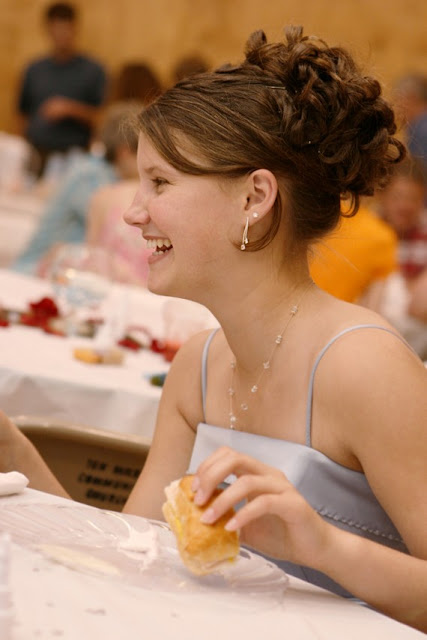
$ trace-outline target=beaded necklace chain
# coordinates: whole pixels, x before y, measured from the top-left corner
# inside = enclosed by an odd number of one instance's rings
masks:
[[[308,287],[304,290],[298,303],[292,306],[289,312],[289,315],[281,332],[276,337],[269,356],[266,361],[263,362],[263,367],[257,379],[251,387],[250,389],[251,397],[259,392],[259,385],[264,375],[271,367],[272,360],[277,349],[283,342],[283,338],[290,323],[299,310],[300,303],[313,283],[312,280]],[[231,376],[230,385],[228,389],[229,403],[229,428],[233,430],[237,425],[237,419],[234,408],[234,400],[236,395],[235,384],[234,386],[235,379],[236,361],[235,359],[230,362],[231,372]],[[240,410],[246,412],[249,410],[249,400],[240,403]]]

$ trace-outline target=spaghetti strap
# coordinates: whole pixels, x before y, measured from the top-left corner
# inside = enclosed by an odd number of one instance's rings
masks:
[[[393,335],[403,342],[409,349],[413,350],[407,343],[404,338],[394,331],[384,326],[373,324],[363,324],[361,325],[356,325],[343,330],[330,340],[320,352],[317,357],[311,372],[310,376],[308,392],[306,416],[306,433],[305,442],[306,446],[311,448],[311,429],[312,411],[313,395],[314,379],[317,368],[323,356],[329,348],[331,346],[342,336],[355,330],[375,328],[385,331]]]
[[[220,328],[215,328],[209,335],[205,343],[202,354],[201,373],[202,400],[203,416],[203,421],[206,422],[206,405],[207,383],[207,359],[210,345],[213,338],[219,329]]]

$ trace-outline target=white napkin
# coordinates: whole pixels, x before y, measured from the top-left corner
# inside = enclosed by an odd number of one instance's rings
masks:
[[[0,496],[13,495],[11,494],[21,493],[25,489],[29,482],[28,478],[21,473],[16,471],[5,473],[0,473]]]

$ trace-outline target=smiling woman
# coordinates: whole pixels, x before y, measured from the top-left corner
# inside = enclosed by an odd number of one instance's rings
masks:
[[[150,455],[126,506],[126,511],[160,519],[165,487],[188,472],[196,474],[192,485],[196,505],[206,505],[219,484],[235,479],[204,511],[204,524],[216,523],[230,508],[238,509],[225,528],[240,531],[241,542],[275,558],[288,572],[347,596],[353,595],[397,619],[427,630],[427,545],[423,523],[427,517],[425,496],[427,440],[426,372],[422,363],[386,321],[372,311],[334,299],[313,285],[306,260],[311,244],[333,229],[343,215],[356,214],[360,198],[385,183],[405,151],[395,136],[394,113],[382,97],[379,82],[362,73],[346,51],[304,35],[300,27],[287,28],[285,41],[269,44],[261,31],[249,37],[244,62],[182,80],[143,111],[139,118],[139,189],[125,219],[140,230],[154,251],[150,259],[149,289],[160,294],[192,299],[207,306],[221,324],[220,330],[195,336],[178,352],[166,380]],[[352,203],[346,214],[341,211],[341,200]],[[15,457],[20,448],[10,436]]]
[[[140,177],[140,185],[132,205],[125,214],[125,220],[140,229],[149,247],[155,249],[149,258],[150,270],[148,277],[148,287],[156,293],[189,298],[189,290],[196,291],[198,301],[208,306],[205,294],[211,295],[220,262],[224,267],[235,259],[233,244],[223,242],[224,229],[237,245],[241,234],[240,223],[233,215],[238,198],[242,197],[237,187],[240,181],[232,182],[220,177],[207,175],[195,175],[181,171],[167,162],[158,152],[146,135],[141,132],[138,149],[138,166]],[[226,226],[220,225],[218,219],[219,211]]]

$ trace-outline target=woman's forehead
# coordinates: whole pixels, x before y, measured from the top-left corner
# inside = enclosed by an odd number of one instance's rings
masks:
[[[161,156],[147,136],[142,133],[139,136],[138,143],[137,158],[138,166],[146,171],[150,171],[153,169],[168,168],[172,169],[172,166]]]
[[[137,159],[139,168],[150,167],[154,165],[158,168],[178,173],[191,173],[191,170],[187,171],[181,167],[181,163],[199,168],[205,167],[209,172],[209,163],[207,159],[201,151],[195,146],[197,145],[180,132],[174,132],[171,135],[171,162],[167,159],[157,150],[155,145],[149,137],[142,131],[139,136]]]

